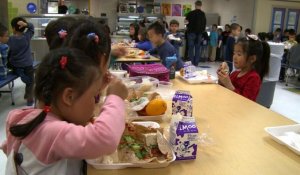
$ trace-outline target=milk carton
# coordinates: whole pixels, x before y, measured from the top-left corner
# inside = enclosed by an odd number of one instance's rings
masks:
[[[175,115],[175,114],[179,113],[183,116],[192,116],[192,97],[189,91],[176,91],[175,95],[173,96],[172,103],[172,114]]]
[[[188,79],[191,78],[195,77],[196,75],[196,67],[194,65],[193,66],[191,62],[186,62],[184,65],[184,78]]]
[[[198,136],[198,131],[196,123],[194,117],[186,117],[178,118],[178,114],[177,116],[172,117],[172,119],[170,127],[170,143],[172,146],[174,153],[175,151],[176,160],[187,160],[196,159],[197,150]]]

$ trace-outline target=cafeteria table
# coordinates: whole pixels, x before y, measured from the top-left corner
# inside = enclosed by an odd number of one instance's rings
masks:
[[[208,134],[208,137],[212,139],[212,143],[208,144],[200,144],[197,153],[197,159],[189,161],[176,161],[170,164],[168,167],[156,169],[129,168],[118,170],[99,170],[88,165],[87,175],[131,175],[135,174],[140,175],[208,175],[281,175],[285,174],[290,175],[300,175],[300,156],[293,152],[285,146],[274,141],[264,130],[265,127],[294,124],[294,122],[281,115],[270,110],[231,91],[217,84],[203,84],[191,85],[177,78],[173,82],[175,90],[186,90],[190,91],[193,97],[193,114],[196,119],[197,124],[200,134],[204,132]],[[168,124],[163,122],[160,124],[164,126]]]

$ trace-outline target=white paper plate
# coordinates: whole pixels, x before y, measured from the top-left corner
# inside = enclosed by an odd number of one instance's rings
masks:
[[[275,141],[286,146],[297,154],[300,155],[300,124],[295,124],[297,125],[289,125],[273,127],[266,127],[265,130]]]
[[[95,160],[97,159],[87,159],[86,162],[92,166],[97,169],[123,169],[131,167],[146,168],[161,168],[166,167],[171,163],[176,160],[176,157],[174,152],[172,152],[173,156],[172,154],[173,159],[167,162],[163,163],[158,163],[152,162],[143,164],[141,163],[124,163],[106,164],[99,163]],[[160,128],[159,127],[161,126],[156,122],[146,121],[144,122],[133,122],[133,123],[145,126],[146,127]]]
[[[211,75],[210,74],[210,78],[207,78],[207,76],[199,76],[199,75],[192,78],[188,78],[188,79],[182,76],[181,76],[179,72],[176,72],[176,75],[187,82],[191,84],[198,84],[202,83],[213,84],[217,83],[217,80],[219,80],[215,77]]]

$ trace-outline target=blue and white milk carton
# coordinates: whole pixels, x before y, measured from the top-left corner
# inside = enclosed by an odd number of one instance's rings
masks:
[[[178,118],[179,113],[178,115],[172,117],[172,119],[170,129],[170,142],[172,146],[174,153],[175,151],[176,160],[187,160],[196,159],[197,151],[198,135],[198,131],[196,123],[194,117],[184,117]]]
[[[193,109],[192,104],[192,97],[189,91],[185,91],[179,90],[180,91],[176,91],[175,95],[173,96],[172,103],[172,115],[179,113],[183,116],[192,116],[193,112],[192,114]]]

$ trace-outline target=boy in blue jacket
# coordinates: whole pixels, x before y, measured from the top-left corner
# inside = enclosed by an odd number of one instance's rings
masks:
[[[183,68],[183,62],[180,57],[179,58],[176,54],[176,50],[172,44],[164,38],[166,32],[164,27],[163,26],[163,25],[158,22],[154,22],[156,23],[151,24],[148,29],[148,33],[149,39],[155,48],[150,51],[149,50],[150,54],[157,54],[160,58],[162,62],[163,65],[167,67],[166,59],[167,57],[171,57],[175,55],[177,56],[176,69],[177,70],[181,70],[179,69]]]
[[[14,71],[21,79],[26,85],[24,99],[28,100],[27,101],[27,106],[32,106],[33,104],[33,75],[34,71],[33,66],[33,60],[31,52],[30,43],[30,41],[34,34],[34,27],[31,23],[27,23],[26,20],[20,17],[17,17],[11,20],[11,26],[13,30],[13,35],[9,37],[8,46],[9,44],[10,52],[10,56],[9,60],[11,65],[12,66]]]

